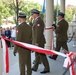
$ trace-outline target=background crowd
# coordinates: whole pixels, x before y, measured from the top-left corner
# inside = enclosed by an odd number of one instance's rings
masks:
[[[5,37],[13,40],[15,40],[16,36],[16,27],[9,27],[11,28],[8,27],[6,28],[2,28],[1,35],[3,36],[7,36]],[[8,41],[6,39],[6,42],[8,46],[9,47],[13,47],[14,45]]]

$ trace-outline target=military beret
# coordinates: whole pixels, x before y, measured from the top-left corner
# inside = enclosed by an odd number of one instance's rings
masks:
[[[32,10],[31,11],[32,16],[34,14],[40,14],[40,12],[38,10],[34,9]]]
[[[64,17],[65,15],[65,14],[61,12],[57,15],[60,16]]]
[[[22,12],[20,12],[18,16],[18,17],[22,18],[26,18],[26,14]]]

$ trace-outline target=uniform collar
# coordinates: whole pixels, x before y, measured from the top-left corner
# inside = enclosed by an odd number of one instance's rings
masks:
[[[39,16],[34,19],[36,20],[41,16]]]
[[[27,22],[23,22],[18,25],[20,25],[25,23]]]
[[[59,22],[63,20],[65,18],[61,18],[63,19],[59,20]]]

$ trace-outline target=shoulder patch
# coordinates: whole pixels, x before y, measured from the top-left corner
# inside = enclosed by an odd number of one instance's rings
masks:
[[[40,26],[40,24],[37,24],[37,26]]]
[[[18,33],[18,30],[16,30],[16,33]]]

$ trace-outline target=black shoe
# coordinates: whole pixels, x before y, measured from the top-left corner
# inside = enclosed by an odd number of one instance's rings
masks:
[[[45,71],[40,72],[41,74],[48,73],[51,71],[47,71],[43,70]]]
[[[49,58],[56,60],[57,56],[56,57],[52,56],[49,56]]]
[[[36,71],[33,67],[31,70],[36,72],[37,70]]]

